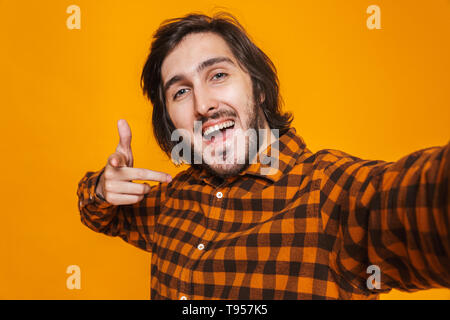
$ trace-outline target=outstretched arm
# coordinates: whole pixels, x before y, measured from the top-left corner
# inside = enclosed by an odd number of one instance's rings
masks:
[[[409,291],[439,287],[450,287],[450,256],[449,207],[450,143],[442,147],[433,147],[417,151],[406,156],[395,162],[375,161],[363,160],[335,150],[322,159],[328,163],[323,170],[321,205],[321,210],[325,232],[335,237],[331,259],[332,267],[349,282],[361,289],[370,292],[366,281],[369,276],[367,269],[371,265],[380,270],[380,288],[375,292],[386,292],[393,288]]]

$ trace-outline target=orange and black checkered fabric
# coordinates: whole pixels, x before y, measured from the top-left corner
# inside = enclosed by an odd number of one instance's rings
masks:
[[[302,138],[292,128],[279,139],[279,169],[272,175],[261,175],[261,163],[252,164],[245,172],[226,180],[208,175],[205,171],[191,167],[177,175],[171,182],[155,185],[143,201],[135,205],[113,206],[96,196],[95,187],[101,171],[87,173],[79,184],[78,191],[81,222],[93,230],[111,236],[118,236],[127,242],[151,253],[151,299],[376,299],[379,293],[386,292],[393,288],[410,291],[436,287],[450,287],[449,191],[450,143],[443,147],[433,147],[414,152],[395,162],[364,160],[336,150],[328,149],[313,153],[307,148]],[[372,264],[380,269],[380,289],[368,286],[368,279],[371,275],[367,269]]]

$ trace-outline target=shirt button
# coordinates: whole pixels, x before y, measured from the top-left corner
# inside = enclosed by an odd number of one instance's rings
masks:
[[[221,193],[220,191],[216,193],[216,197],[219,198],[219,199],[223,197],[222,191]]]
[[[180,300],[187,300],[187,297],[185,296],[181,296]]]
[[[199,244],[197,248],[199,249],[197,250],[203,250],[205,248],[204,244]]]

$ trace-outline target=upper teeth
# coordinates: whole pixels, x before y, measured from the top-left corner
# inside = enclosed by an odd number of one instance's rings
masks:
[[[221,129],[231,127],[233,124],[234,126],[234,121],[230,120],[228,121],[226,121],[219,124],[208,127],[204,132],[203,135],[206,136],[212,133]]]

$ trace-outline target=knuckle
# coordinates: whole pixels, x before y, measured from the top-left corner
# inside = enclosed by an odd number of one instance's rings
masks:
[[[110,165],[115,158],[116,158],[116,154],[114,153],[115,154],[111,154],[108,158],[108,162]]]
[[[113,182],[111,180],[107,180],[106,182],[105,180],[105,184],[104,186],[106,191],[111,191],[113,188]]]
[[[112,196],[110,195],[112,194],[106,193],[105,194],[105,200],[110,203],[113,204],[114,204],[113,202],[114,200]]]
[[[113,179],[114,175],[114,172],[112,170],[108,169],[106,169],[104,173],[104,176],[106,180]]]

